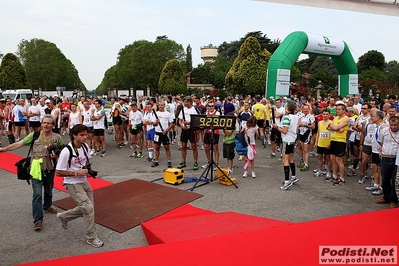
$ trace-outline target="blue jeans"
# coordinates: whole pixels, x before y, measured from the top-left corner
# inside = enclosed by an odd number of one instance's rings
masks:
[[[45,170],[47,171],[42,171],[42,180],[31,179],[33,192],[32,205],[32,210],[34,222],[39,221],[43,221],[43,210],[52,207],[52,192],[54,184],[54,177],[55,171],[49,171]],[[44,189],[44,201],[42,206],[42,186]]]
[[[392,203],[398,203],[398,200],[395,188],[395,183],[397,171],[397,166],[395,163],[396,159],[394,158],[383,158],[385,157],[381,158],[380,166],[382,178],[383,197],[385,201]]]

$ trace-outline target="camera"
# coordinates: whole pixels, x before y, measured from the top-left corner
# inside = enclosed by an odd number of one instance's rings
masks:
[[[48,146],[47,149],[49,154],[51,155],[53,151],[55,155],[58,156],[59,156],[63,148],[64,147],[59,147],[59,146],[55,144],[52,144]]]
[[[98,171],[92,170],[91,165],[89,162],[88,164],[85,165],[87,166],[83,166],[82,169],[87,169],[88,171],[88,173],[91,177],[96,178],[97,174],[98,176]]]

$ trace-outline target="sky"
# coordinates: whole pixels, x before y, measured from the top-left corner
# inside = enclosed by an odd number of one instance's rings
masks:
[[[288,5],[247,0],[200,0],[112,0],[2,0],[0,7],[0,54],[15,53],[18,45],[22,39],[29,40],[35,38],[42,39],[54,43],[75,66],[82,81],[89,90],[94,90],[102,81],[105,71],[116,63],[119,50],[132,43],[139,40],[155,41],[157,36],[164,35],[182,45],[185,50],[189,43],[192,48],[193,66],[203,63],[200,53],[200,47],[210,44],[218,46],[224,42],[236,41],[245,36],[248,32],[261,31],[269,38],[283,40],[290,32],[303,31],[344,40],[349,46],[356,62],[361,55],[371,50],[376,50],[384,54],[386,61],[399,60],[399,50],[396,46],[399,42],[399,17],[386,16],[345,11]]]

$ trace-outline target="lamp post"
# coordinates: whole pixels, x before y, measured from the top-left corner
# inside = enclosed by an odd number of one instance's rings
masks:
[[[322,81],[320,80],[319,79],[318,84],[315,88],[317,89],[317,99],[320,95],[320,89],[322,89],[325,87],[322,85]]]

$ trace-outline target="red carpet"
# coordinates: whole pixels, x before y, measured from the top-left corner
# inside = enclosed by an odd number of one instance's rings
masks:
[[[295,223],[271,228],[198,239],[137,248],[72,257],[38,262],[25,265],[82,265],[215,265],[219,266],[226,265],[319,265],[319,246],[324,245],[344,245],[369,246],[382,245],[399,246],[399,228],[397,224],[399,217],[399,208],[381,211],[371,212],[331,218],[302,223]]]
[[[204,238],[230,234],[274,227],[290,224],[289,222],[265,218],[231,212],[224,212],[218,213],[205,214],[194,216],[179,217],[159,220],[151,220],[142,224],[142,227],[145,234],[150,245]]]
[[[7,152],[3,152],[1,153],[0,154],[0,168],[9,172],[16,174],[17,169],[16,168],[15,163],[23,158],[22,156],[16,155],[12,153]],[[94,179],[95,178],[88,178],[89,182],[94,190],[100,188],[111,185],[114,183],[98,178]],[[61,177],[55,176],[54,183],[54,188],[66,192],[65,188],[62,186],[63,178]],[[19,182],[23,182],[20,179]],[[17,180],[17,177],[14,178]]]
[[[95,219],[97,223],[121,233],[134,227],[142,223],[203,196],[200,194],[149,182],[136,179],[132,179],[99,189],[94,191],[95,211]],[[53,202],[54,205],[66,210],[77,206],[71,197]]]

